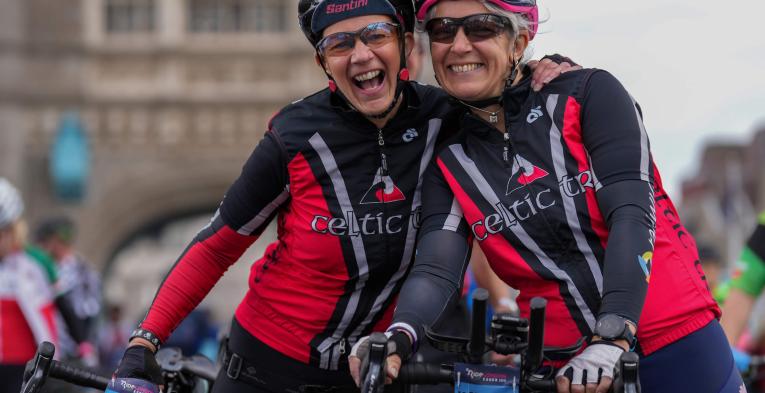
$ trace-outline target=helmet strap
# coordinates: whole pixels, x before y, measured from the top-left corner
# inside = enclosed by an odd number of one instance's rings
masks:
[[[520,62],[516,61],[514,54],[511,60],[511,64],[512,62],[510,75],[506,81],[506,88],[508,88],[512,85],[516,78],[518,73],[519,67],[519,63]]]

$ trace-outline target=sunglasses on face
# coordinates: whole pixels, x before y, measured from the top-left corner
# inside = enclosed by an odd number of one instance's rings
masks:
[[[460,27],[462,27],[465,35],[470,42],[476,42],[496,37],[504,32],[512,29],[512,25],[509,19],[503,16],[492,14],[477,14],[459,18],[451,18],[445,17],[432,19],[428,21],[425,27],[431,41],[437,43],[448,44],[452,43]]]
[[[368,47],[372,49],[380,47],[396,40],[398,36],[399,26],[398,24],[386,22],[378,22],[370,24],[355,32],[340,32],[329,35],[320,40],[316,47],[320,55],[326,57],[344,56],[349,54],[353,51],[355,44],[357,38]]]

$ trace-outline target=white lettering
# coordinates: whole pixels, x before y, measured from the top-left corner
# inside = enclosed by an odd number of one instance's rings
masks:
[[[471,230],[473,234],[478,241],[483,241],[490,235],[496,234],[536,215],[540,212],[555,205],[556,202],[554,198],[547,200],[543,196],[552,192],[549,188],[537,193],[533,198],[530,194],[525,195],[522,199],[516,200],[507,206],[501,202],[495,205],[496,213],[491,214],[471,224]]]
[[[404,231],[407,224],[414,228],[420,228],[421,207],[417,207],[406,217],[401,214],[384,216],[382,212],[374,214],[368,213],[362,216],[357,216],[354,211],[346,211],[343,217],[330,217],[319,215],[314,216],[310,224],[311,230],[318,233],[339,236],[351,236],[385,234],[396,234]]]

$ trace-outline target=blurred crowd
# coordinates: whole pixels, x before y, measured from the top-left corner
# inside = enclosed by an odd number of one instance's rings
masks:
[[[31,231],[24,219],[24,203],[18,190],[7,179],[0,178],[0,382],[0,392],[18,393],[26,362],[34,357],[39,342],[48,341],[56,346],[56,358],[91,368],[108,375],[116,366],[122,355],[135,321],[125,321],[120,304],[103,304],[101,276],[75,248],[76,227],[69,217],[52,217],[43,221]],[[178,329],[168,345],[180,347],[187,354],[203,353],[215,357],[217,330],[206,311],[197,309]],[[54,381],[49,389],[53,391],[70,391],[62,386],[57,386]]]

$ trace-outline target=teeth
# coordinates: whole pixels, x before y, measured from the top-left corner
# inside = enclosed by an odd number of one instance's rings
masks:
[[[369,80],[374,78],[378,76],[381,72],[380,70],[374,70],[376,71],[371,71],[355,76],[354,79],[359,82],[361,82]]]
[[[449,67],[455,72],[460,73],[472,71],[482,66],[481,64],[473,63],[474,64],[453,65]]]

